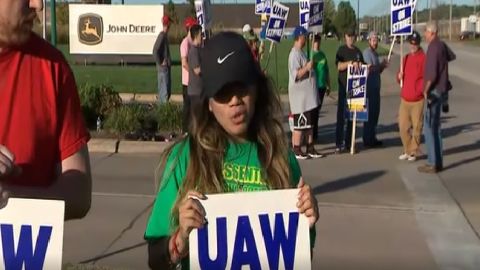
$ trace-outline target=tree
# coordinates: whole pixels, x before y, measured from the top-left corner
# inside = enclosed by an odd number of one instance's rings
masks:
[[[175,5],[173,1],[171,0],[169,0],[168,4],[167,5],[167,13],[173,21],[174,23],[178,23],[178,17],[175,9]]]
[[[341,1],[338,6],[336,15],[334,20],[334,24],[339,35],[343,35],[346,31],[348,29],[355,28],[353,29],[357,29],[356,14],[354,10],[348,1]]]
[[[331,32],[329,31],[335,32],[335,28],[333,24],[333,19],[334,21],[336,11],[335,9],[335,5],[333,1],[334,0],[325,0],[324,3],[324,23],[323,21],[324,27],[324,33],[326,33]]]
[[[196,0],[188,0],[189,6],[190,6],[189,10],[189,14],[186,16],[191,16],[195,18],[196,18],[196,10],[194,1]]]

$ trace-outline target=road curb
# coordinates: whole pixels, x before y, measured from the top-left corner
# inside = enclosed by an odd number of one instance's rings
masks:
[[[130,154],[135,153],[140,153],[149,154],[156,153],[160,154],[173,142],[164,142],[142,141],[125,141],[114,139],[105,139],[93,138],[88,142],[89,152],[94,153],[126,153]]]

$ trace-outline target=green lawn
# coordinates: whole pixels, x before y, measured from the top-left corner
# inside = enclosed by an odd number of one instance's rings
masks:
[[[75,75],[78,85],[107,83],[113,85],[116,90],[120,92],[139,93],[156,93],[157,86],[156,70],[154,65],[148,66],[143,65],[122,67],[117,65],[75,65],[71,63],[73,71]],[[270,76],[281,93],[286,93],[288,85],[288,55],[292,45],[292,40],[283,40],[272,52],[266,73]],[[326,40],[322,42],[322,49],[326,54],[328,59],[331,72],[331,77],[332,87],[334,91],[337,89],[337,74],[335,66],[335,53],[340,43],[335,40]],[[181,93],[181,71],[179,63],[179,45],[171,45],[172,61],[177,64],[172,67],[172,89],[173,93]],[[59,49],[66,55],[67,59],[71,62],[67,45],[60,45]],[[357,45],[362,51],[367,45],[364,41]],[[380,54],[386,54],[385,49],[379,47]],[[265,67],[267,57],[263,57],[262,66]],[[269,43],[266,44],[267,51],[269,47]]]

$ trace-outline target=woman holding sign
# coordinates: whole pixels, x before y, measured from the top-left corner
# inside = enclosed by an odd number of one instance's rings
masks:
[[[313,244],[315,235],[314,226],[318,218],[317,204],[310,187],[301,180],[301,171],[294,155],[288,148],[280,117],[281,111],[279,99],[262,73],[259,66],[254,60],[249,48],[243,37],[234,33],[226,32],[218,34],[208,41],[201,54],[201,63],[203,87],[202,99],[196,114],[192,116],[189,135],[169,148],[164,154],[159,169],[161,173],[159,191],[145,233],[149,246],[149,266],[153,269],[169,269],[181,264],[183,269],[189,269],[188,240],[190,232],[194,229],[203,227],[206,223],[204,210],[198,200],[206,200],[205,194],[282,189],[300,187],[297,205],[300,213],[304,213],[309,221]]]

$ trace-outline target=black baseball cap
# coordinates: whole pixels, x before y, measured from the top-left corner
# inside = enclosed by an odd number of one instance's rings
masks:
[[[421,35],[416,31],[415,31],[411,34],[413,35],[408,36],[408,40],[410,44],[416,45],[420,45],[421,41]]]
[[[221,32],[207,41],[201,52],[201,66],[203,89],[203,95],[208,98],[212,98],[226,85],[232,83],[241,83],[247,85],[251,85],[256,83],[261,74],[260,68],[258,64],[254,59],[251,51],[245,39],[239,34],[232,32]]]

